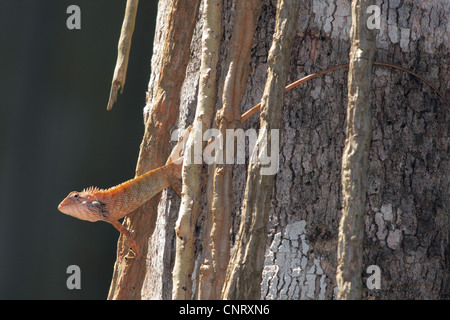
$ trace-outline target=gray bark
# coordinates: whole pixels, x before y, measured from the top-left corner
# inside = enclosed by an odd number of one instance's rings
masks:
[[[363,259],[363,299],[450,299],[449,190],[449,109],[428,86],[407,74],[383,67],[374,67],[373,82],[372,126],[373,132],[369,160]],[[341,207],[340,167],[345,138],[345,107],[347,103],[347,70],[340,70],[309,82],[285,95],[282,122],[279,169],[274,181],[261,293],[262,299],[336,299],[337,238]],[[450,100],[450,43],[447,20],[450,15],[450,5],[444,1],[389,1],[376,1],[381,9],[381,28],[377,31],[375,60],[397,64],[418,73],[435,85]],[[311,73],[347,62],[350,48],[349,35],[351,21],[350,2],[341,0],[313,1],[302,1],[292,56],[288,83]],[[149,243],[146,280],[142,289],[142,297],[149,299],[169,299],[171,290],[171,272],[174,256],[174,229],[179,200],[172,190],[165,190],[160,203],[156,229]],[[260,101],[266,77],[268,51],[272,41],[276,8],[276,1],[264,0],[252,50],[251,73],[241,109],[247,110]],[[184,128],[191,123],[195,111],[200,53],[201,25],[198,25],[191,47],[192,55],[181,97],[179,126]],[[233,194],[232,247],[239,225],[239,213],[244,192],[248,164],[233,166]],[[233,25],[232,0],[224,1],[224,33],[220,65],[225,65],[227,44]],[[366,281],[370,274],[365,272],[369,265],[377,265],[381,271],[381,289],[367,289]],[[156,36],[153,62],[157,61],[160,36]],[[258,127],[258,119],[254,116],[243,128]],[[198,265],[202,262],[201,239],[197,247]],[[157,30],[163,34],[164,22],[159,19]],[[205,210],[198,223],[200,237]],[[152,69],[152,80],[159,70]]]
[[[244,201],[241,213],[241,223],[234,253],[230,260],[222,293],[222,299],[259,299],[261,290],[261,278],[267,233],[267,228],[273,184],[274,174],[264,174],[262,161],[258,156],[255,163],[249,165]],[[299,3],[295,1],[279,0],[277,4],[277,11],[275,32],[268,57],[268,76],[265,86],[264,94],[261,102],[260,129],[258,141],[262,141],[261,137],[266,133],[267,137],[266,143],[249,152],[266,152],[263,154],[276,153],[271,144],[279,145],[279,138],[274,136],[271,131],[280,131],[281,117],[287,79],[290,67],[290,55],[296,27],[295,19],[299,12]]]

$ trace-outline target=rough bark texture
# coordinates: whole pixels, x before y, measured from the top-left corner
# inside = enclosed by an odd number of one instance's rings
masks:
[[[203,26],[201,65],[199,71],[201,80],[199,86],[198,101],[191,133],[187,142],[183,165],[182,177],[183,181],[181,199],[181,204],[175,229],[177,234],[175,264],[173,270],[173,282],[172,299],[192,299],[192,273],[194,269],[195,259],[196,224],[201,211],[202,186],[201,175],[202,177],[203,159],[202,155],[204,146],[203,139],[204,131],[210,128],[213,119],[217,94],[217,66],[222,28],[222,0],[204,0],[202,16]]]
[[[159,64],[160,72],[147,94],[147,101],[144,136],[141,144],[138,162],[136,170],[136,177],[165,164],[170,152],[170,131],[175,125],[179,111],[180,89],[183,83],[185,72],[189,59],[189,45],[196,21],[188,18],[197,16],[199,5],[199,0],[192,1],[188,4],[181,0],[173,0],[169,9],[168,25],[162,50],[162,57]],[[139,255],[130,255],[125,237],[121,235],[118,242],[117,257],[109,293],[107,299],[141,299],[143,284],[146,276],[147,256],[148,242],[154,231],[157,218],[157,209],[161,194],[158,194],[145,204],[126,217],[123,223],[126,228],[132,232],[140,248]]]
[[[222,162],[209,166],[208,185],[208,213],[203,227],[204,231],[202,256],[204,256],[200,271],[199,291],[198,295],[199,299],[220,299],[230,256],[230,234],[232,201],[233,197],[232,180],[233,165]],[[241,102],[246,86],[250,70],[251,49],[260,9],[260,0],[252,0],[250,1],[240,1],[236,3],[232,37],[227,49],[227,55],[226,68],[222,75],[221,81],[222,85],[222,108],[217,112],[215,123],[224,138],[227,130],[241,128]],[[227,154],[228,148],[236,149],[236,144],[234,140],[232,145],[224,145],[223,154]]]
[[[234,253],[230,260],[222,294],[223,299],[260,299],[262,273],[271,197],[273,188],[274,174],[264,174],[262,161],[259,155],[255,163],[249,165],[245,193],[242,210],[239,232]],[[258,137],[258,146],[250,153],[271,154],[277,151],[270,147],[274,144],[279,145],[278,135],[274,136],[272,130],[276,131],[280,130],[286,82],[288,77],[290,57],[296,26],[296,18],[298,14],[299,4],[296,0],[279,0],[277,4],[276,27],[268,57],[268,76],[261,104],[260,123],[260,131]]]
[[[448,151],[449,109],[429,87],[411,76],[397,70],[373,67],[372,141],[369,158],[363,262],[363,298],[412,299],[450,298],[449,193],[449,164]],[[279,171],[275,178],[261,293],[263,299],[336,299],[337,238],[341,207],[340,167],[344,144],[347,95],[347,71],[340,70],[314,80],[286,94],[282,122]],[[381,28],[377,31],[375,60],[398,64],[423,76],[436,86],[450,101],[450,42],[448,28],[450,5],[442,1],[389,1],[376,1],[381,10]],[[311,73],[349,61],[350,2],[341,0],[319,1],[302,1],[291,63],[289,82]],[[171,190],[163,192],[156,228],[149,244],[149,256],[146,278],[142,291],[142,298],[170,298],[174,231],[177,201],[170,201],[172,194]],[[251,73],[241,109],[245,111],[260,101],[266,77],[266,61],[274,30],[276,1],[264,0],[252,49]],[[191,58],[181,96],[179,127],[185,128],[192,120],[197,88],[200,51],[201,25],[197,25],[191,48]],[[239,212],[244,191],[247,165],[235,165],[233,172],[233,242],[239,225]],[[233,24],[233,5],[231,0],[224,1],[224,34],[220,64],[225,65],[227,45]],[[381,271],[381,290],[370,290],[364,285],[368,275],[365,271],[369,265],[378,265]],[[257,127],[257,116],[242,128]],[[201,257],[200,240],[197,255]]]

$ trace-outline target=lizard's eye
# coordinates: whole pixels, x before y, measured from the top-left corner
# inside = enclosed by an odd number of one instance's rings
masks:
[[[72,198],[76,199],[79,198],[79,194],[77,193],[75,193],[71,195],[71,199]]]

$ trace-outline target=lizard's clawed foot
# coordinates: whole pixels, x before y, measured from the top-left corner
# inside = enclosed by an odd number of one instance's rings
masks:
[[[127,237],[128,240],[130,244],[131,248],[135,255],[134,257],[136,258],[140,257],[140,250],[138,245],[135,239],[130,234],[130,237]]]
[[[136,240],[135,239],[131,234],[120,222],[115,220],[110,220],[112,221],[107,221],[109,222],[121,233],[126,237],[131,247],[131,248],[135,255],[134,258],[140,257],[140,252],[139,247]]]

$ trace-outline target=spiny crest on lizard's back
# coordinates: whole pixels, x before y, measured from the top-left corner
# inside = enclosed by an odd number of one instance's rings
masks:
[[[96,187],[91,186],[91,187],[83,189],[83,191],[81,192],[94,193],[98,192],[102,191],[102,190]]]

